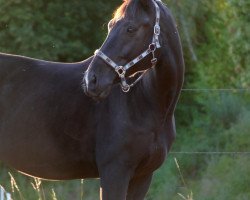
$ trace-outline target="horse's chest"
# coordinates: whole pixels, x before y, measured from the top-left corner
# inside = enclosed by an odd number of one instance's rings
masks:
[[[137,123],[134,123],[128,120],[118,120],[119,124],[114,126],[111,130],[110,127],[105,128],[101,128],[97,138],[97,160],[100,159],[102,163],[107,163],[114,162],[117,160],[130,168],[136,168],[136,175],[148,174],[160,167],[163,162],[165,158],[166,152],[166,142],[165,131],[163,131],[159,128],[160,124],[152,120],[147,120],[151,118],[144,117],[144,120]],[[108,130],[110,131],[103,132],[103,130]]]
[[[140,163],[137,169],[139,174],[143,173],[144,174],[152,173],[155,170],[161,166],[165,159],[166,155],[166,151],[167,147],[166,147],[164,138],[160,136],[156,136],[149,144],[145,145],[145,147],[144,152],[145,152],[143,160]]]
[[[155,170],[161,166],[165,159],[166,153],[166,148],[162,145],[156,145],[154,146],[153,146],[149,154],[149,157],[147,158],[147,162],[144,167],[146,169],[154,171]]]

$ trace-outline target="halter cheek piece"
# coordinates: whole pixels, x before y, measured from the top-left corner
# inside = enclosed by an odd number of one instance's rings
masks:
[[[160,19],[160,9],[156,1],[161,1],[159,0],[152,0],[155,6],[156,12],[156,18],[154,28],[154,32],[152,41],[147,50],[146,50],[137,57],[125,65],[123,66],[118,65],[111,59],[101,51],[100,50],[96,50],[95,52],[95,56],[99,56],[101,58],[109,65],[115,70],[121,80],[121,87],[123,92],[129,92],[130,88],[134,86],[143,76],[145,74],[148,69],[147,70],[138,72],[142,74],[131,84],[128,84],[125,75],[127,70],[128,70],[133,66],[144,58],[148,55],[152,53],[152,57],[151,62],[152,66],[150,67],[155,67],[157,62],[157,58],[155,56],[155,50],[161,47],[161,46],[159,42],[160,28],[160,23],[159,25]]]

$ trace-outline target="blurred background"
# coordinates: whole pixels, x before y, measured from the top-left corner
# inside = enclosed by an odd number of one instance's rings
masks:
[[[250,200],[250,194],[250,0],[165,0],[164,2],[171,9],[176,21],[181,36],[186,66],[185,85],[176,111],[177,131],[177,138],[171,151],[164,165],[156,172],[146,200]],[[67,62],[75,62],[83,60],[90,56],[101,45],[107,34],[107,24],[114,10],[121,4],[121,0],[97,0],[93,1],[81,0],[73,0],[69,1],[61,0],[0,0],[0,52],[22,55],[45,60]],[[99,198],[99,180],[80,180],[60,182],[42,181],[24,176],[0,163],[0,184],[11,194],[13,199],[30,200],[38,199],[43,200],[71,200],[78,199],[95,200]]]

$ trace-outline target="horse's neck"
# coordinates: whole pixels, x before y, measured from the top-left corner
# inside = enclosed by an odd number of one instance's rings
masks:
[[[175,107],[179,94],[180,88],[182,84],[182,82],[181,77],[178,81],[177,79],[178,75],[178,71],[176,71],[176,66],[175,66],[168,61],[166,60],[161,60],[163,61],[159,61],[158,65],[148,73],[147,77],[145,77],[144,82],[144,91],[147,91],[148,96],[151,96],[148,98],[153,98],[154,103],[157,104],[158,108],[162,114],[166,114],[172,115],[174,111]]]

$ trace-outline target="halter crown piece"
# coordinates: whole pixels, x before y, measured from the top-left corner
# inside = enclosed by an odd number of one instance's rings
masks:
[[[162,2],[159,0],[152,0],[154,4],[156,12],[156,16],[154,28],[154,32],[152,41],[147,50],[146,50],[137,57],[123,66],[118,65],[111,59],[101,51],[100,50],[96,50],[95,52],[95,56],[99,56],[101,58],[109,65],[115,70],[121,80],[121,87],[123,92],[129,92],[130,88],[134,86],[143,76],[146,72],[148,70],[146,70],[142,72],[140,70],[141,75],[131,84],[127,83],[125,75],[127,70],[128,70],[137,63],[151,53],[153,58],[151,60],[152,67],[155,67],[157,62],[157,58],[155,56],[155,50],[161,47],[159,40],[160,30],[160,9],[157,3],[155,2],[157,1]]]

